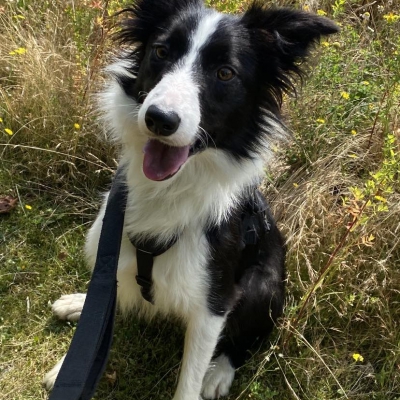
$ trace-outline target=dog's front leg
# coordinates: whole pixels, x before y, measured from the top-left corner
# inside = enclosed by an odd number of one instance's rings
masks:
[[[217,344],[220,335],[225,323],[225,316],[214,316],[207,310],[202,310],[197,313],[193,313],[188,322],[185,338],[184,352],[178,386],[173,400],[199,400],[202,386],[203,379],[207,370]]]

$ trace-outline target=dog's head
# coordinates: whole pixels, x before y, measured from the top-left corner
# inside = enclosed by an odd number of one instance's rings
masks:
[[[134,6],[124,10],[128,15],[118,35],[120,41],[131,48],[111,70],[127,100],[124,112],[137,123],[136,132],[121,133],[143,137],[144,150],[143,171],[147,178],[157,181],[165,180],[176,174],[192,155],[207,148],[223,150],[237,159],[254,157],[267,142],[276,129],[283,93],[293,89],[293,76],[302,76],[301,63],[307,56],[312,45],[323,35],[331,34],[337,31],[336,25],[328,19],[307,13],[288,9],[267,9],[257,1],[241,16],[225,15],[204,7],[200,0],[137,0]]]

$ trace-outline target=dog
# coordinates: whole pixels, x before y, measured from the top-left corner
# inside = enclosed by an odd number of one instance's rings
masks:
[[[268,337],[283,310],[285,271],[284,266],[285,250],[284,241],[268,208],[256,189],[263,177],[265,161],[270,157],[271,142],[287,134],[280,113],[283,95],[294,90],[294,78],[303,76],[303,64],[313,46],[322,36],[337,32],[337,26],[330,20],[310,13],[284,8],[268,8],[256,1],[241,15],[226,15],[206,7],[200,0],[139,0],[122,12],[126,17],[117,35],[123,51],[109,68],[110,82],[99,98],[102,122],[120,149],[120,163],[128,190],[124,229],[118,268],[118,305],[124,314],[133,311],[150,318],[158,315],[179,317],[186,326],[184,351],[179,380],[173,400],[215,399],[228,394],[237,368],[246,361],[251,346]],[[145,299],[135,278],[138,273],[135,242],[151,240],[162,246],[173,239],[173,245],[154,259],[150,299]],[[53,311],[61,319],[78,320],[86,297],[83,293],[63,296],[53,304]],[[88,235],[85,248],[89,266],[93,269],[107,197]],[[50,389],[61,366],[62,360],[45,377],[44,384]],[[261,213],[253,208],[246,214],[248,204],[263,206]],[[244,222],[248,216],[256,222],[249,229]]]

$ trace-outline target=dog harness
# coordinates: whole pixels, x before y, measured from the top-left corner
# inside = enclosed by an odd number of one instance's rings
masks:
[[[270,225],[267,218],[267,203],[259,190],[255,188],[252,194],[244,206],[241,217],[242,237],[243,247],[246,248],[246,257],[249,259],[256,259],[258,252],[258,247],[259,235],[270,232]],[[138,240],[133,237],[129,237],[132,244],[136,249],[137,265],[137,273],[136,280],[141,289],[141,293],[144,299],[153,304],[152,289],[152,273],[154,257],[161,255],[173,246],[178,240],[181,235],[175,234],[166,244],[159,244],[155,238],[151,238],[143,240]]]
[[[141,286],[141,294],[145,300],[153,304],[152,289],[152,273],[154,257],[161,255],[174,245],[179,238],[179,235],[175,235],[166,243],[161,245],[154,239],[137,240],[133,237],[129,237],[130,241],[136,249],[137,267],[137,272],[136,280],[139,286]]]

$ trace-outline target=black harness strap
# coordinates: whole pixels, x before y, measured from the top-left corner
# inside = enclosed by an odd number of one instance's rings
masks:
[[[264,197],[258,189],[254,189],[252,196],[250,196],[244,207],[241,218],[242,228],[242,240],[243,244],[242,259],[246,260],[247,263],[251,264],[255,264],[259,256],[259,251],[261,243],[265,236],[270,232],[271,228],[267,215],[268,205]]]
[[[265,199],[259,190],[255,189],[252,196],[250,196],[245,206],[243,211],[242,218],[243,240],[246,245],[256,245],[259,241],[259,234],[269,232],[271,228],[267,217],[267,213],[268,205]]]
[[[121,178],[123,171],[119,169],[116,175],[109,195],[101,232],[95,266],[88,290],[87,296],[79,322],[70,347],[57,378],[55,385],[48,400],[88,400],[92,398],[98,382],[104,371],[112,340],[116,300],[116,294],[117,284],[116,275],[123,229],[125,207],[126,203],[126,190]]]
[[[179,238],[179,235],[175,235],[166,243],[160,244],[155,238],[137,239],[131,237],[129,238],[131,242],[136,249],[137,265],[137,269],[138,273],[136,277],[136,281],[141,287],[141,293],[144,299],[153,304],[152,289],[152,273],[154,257],[161,255],[174,245]]]

